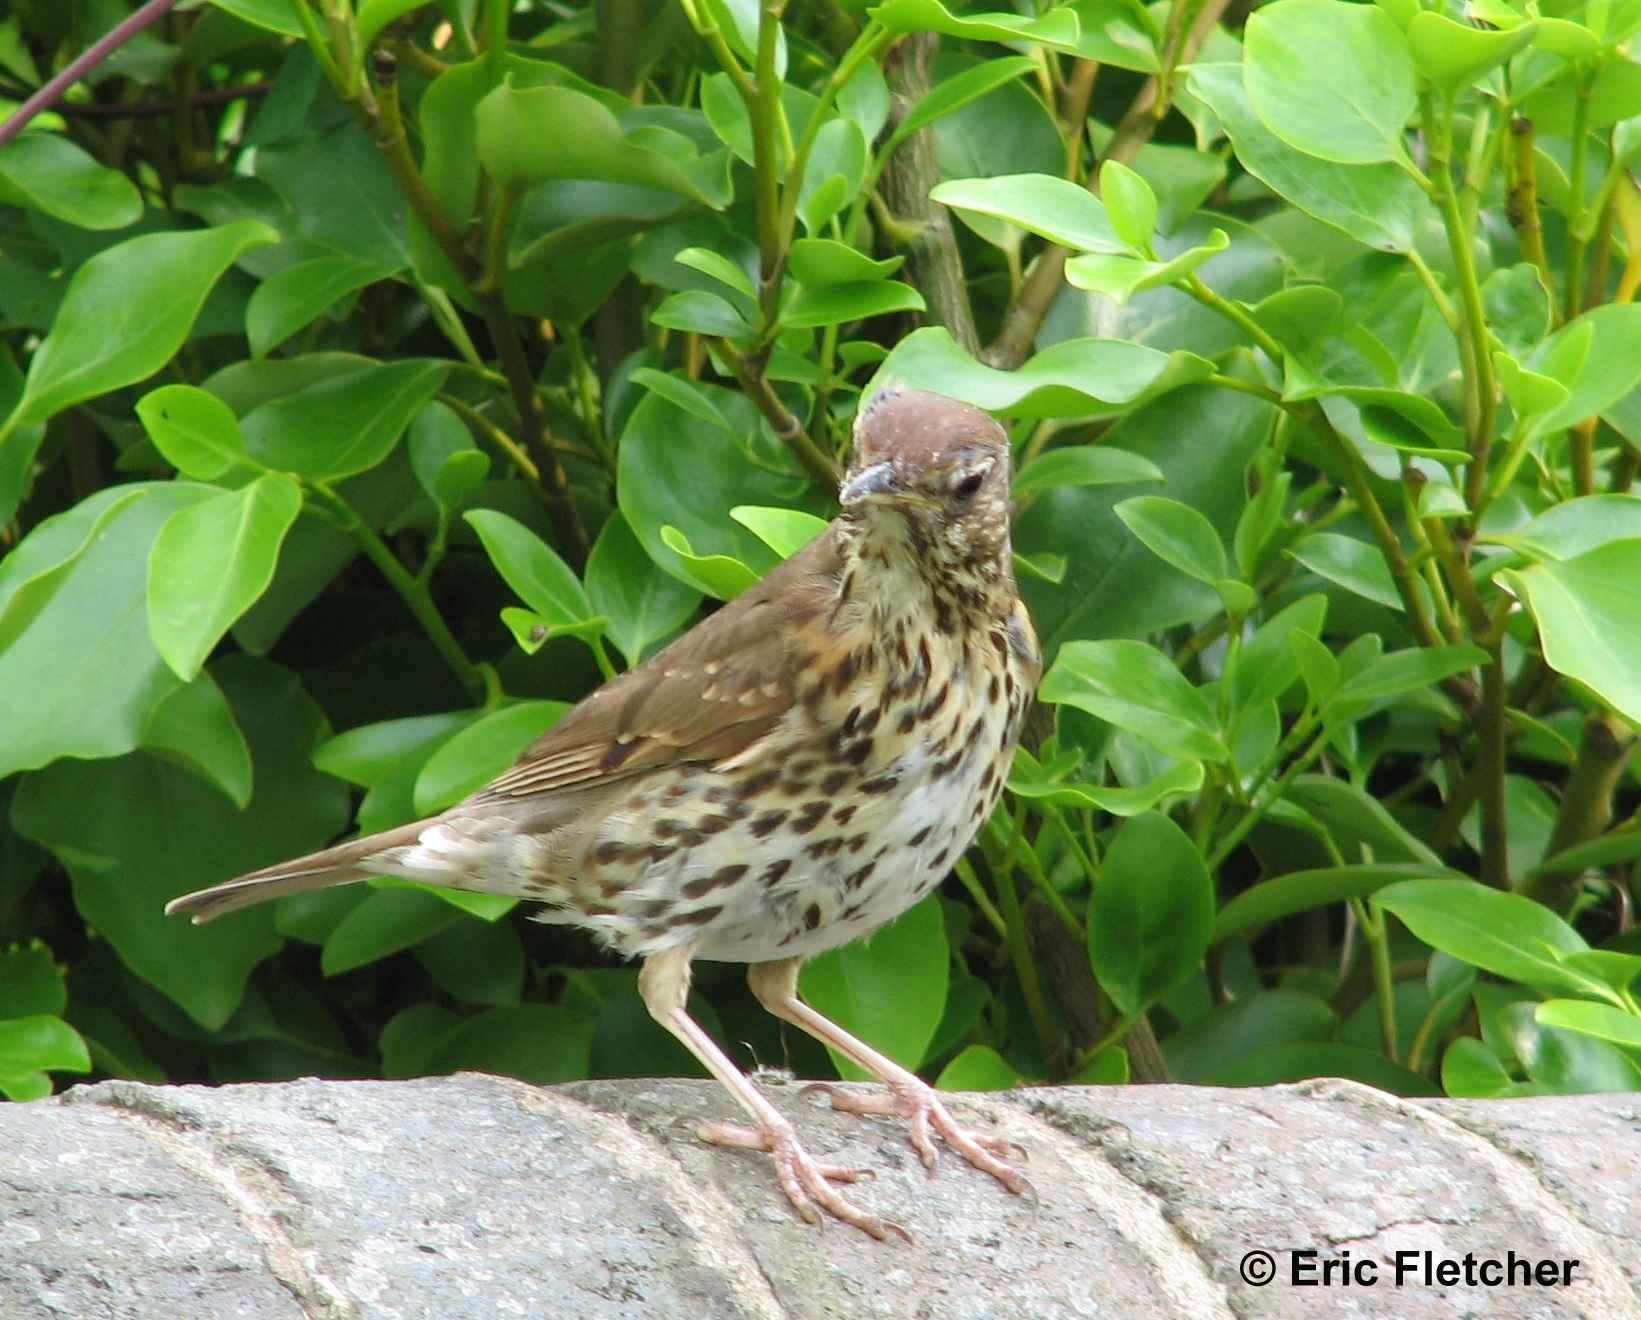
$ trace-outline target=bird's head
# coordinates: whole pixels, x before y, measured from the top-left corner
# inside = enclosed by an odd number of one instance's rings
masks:
[[[845,514],[867,537],[904,542],[914,554],[973,571],[1009,572],[1010,453],[1006,433],[996,421],[978,409],[938,394],[892,387],[878,392],[861,410],[854,426],[852,459],[838,496]]]

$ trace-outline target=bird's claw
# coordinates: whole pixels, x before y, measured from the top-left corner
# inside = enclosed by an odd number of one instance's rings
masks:
[[[826,1095],[834,1109],[865,1115],[889,1115],[906,1118],[910,1126],[909,1139],[926,1167],[933,1169],[937,1152],[931,1134],[936,1133],[971,1165],[993,1176],[1013,1193],[1022,1193],[1030,1186],[1025,1177],[997,1156],[1017,1154],[1024,1160],[1026,1153],[1016,1142],[971,1130],[958,1123],[931,1087],[917,1079],[916,1084],[891,1082],[887,1092],[844,1091],[822,1082],[805,1088],[805,1093],[816,1092]]]
[[[739,1148],[767,1151],[774,1156],[779,1181],[794,1209],[809,1223],[821,1223],[820,1209],[882,1241],[896,1233],[910,1243],[910,1234],[902,1227],[859,1208],[832,1185],[837,1182],[852,1183],[872,1171],[817,1161],[804,1149],[795,1130],[788,1126],[764,1129],[704,1120],[696,1125],[697,1134],[707,1142]]]

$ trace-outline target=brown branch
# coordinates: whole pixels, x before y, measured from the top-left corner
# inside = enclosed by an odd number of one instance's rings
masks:
[[[1601,835],[1612,820],[1612,795],[1638,745],[1633,731],[1600,709],[1586,717],[1579,752],[1565,789],[1547,853],[1552,855]],[[1571,907],[1583,871],[1571,870],[1542,874],[1530,880],[1523,890],[1526,895],[1565,915]]]
[[[130,103],[87,103],[59,102],[54,111],[64,117],[92,120],[118,120],[165,117],[176,112],[178,101],[168,98],[159,100]],[[267,95],[274,85],[271,80],[262,81],[203,91],[189,97],[187,103],[190,109],[219,105],[242,99],[258,98]],[[12,96],[12,89],[0,87],[0,94]]]

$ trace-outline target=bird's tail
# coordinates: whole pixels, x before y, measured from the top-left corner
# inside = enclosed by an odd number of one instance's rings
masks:
[[[355,882],[389,872],[381,863],[384,853],[414,845],[431,821],[421,820],[389,830],[354,840],[286,862],[258,870],[208,888],[180,896],[167,904],[165,914],[191,913],[195,925],[254,904],[303,892]]]

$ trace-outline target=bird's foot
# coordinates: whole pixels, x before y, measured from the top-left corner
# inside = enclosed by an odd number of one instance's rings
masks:
[[[704,1120],[695,1125],[699,1137],[715,1144],[770,1152],[774,1157],[779,1181],[791,1204],[808,1223],[820,1223],[820,1209],[884,1241],[892,1234],[911,1240],[905,1229],[857,1207],[832,1184],[853,1182],[871,1171],[817,1161],[805,1149],[791,1124],[757,1128]]]
[[[893,1115],[909,1120],[910,1140],[926,1167],[933,1169],[937,1159],[932,1133],[936,1133],[954,1150],[976,1168],[992,1175],[1012,1193],[1023,1193],[1030,1185],[1024,1176],[998,1156],[1012,1154],[1025,1159],[1025,1151],[1016,1143],[967,1128],[957,1122],[930,1085],[914,1077],[910,1082],[890,1082],[886,1093],[845,1091],[823,1083],[805,1089],[826,1094],[834,1109],[865,1115]]]

